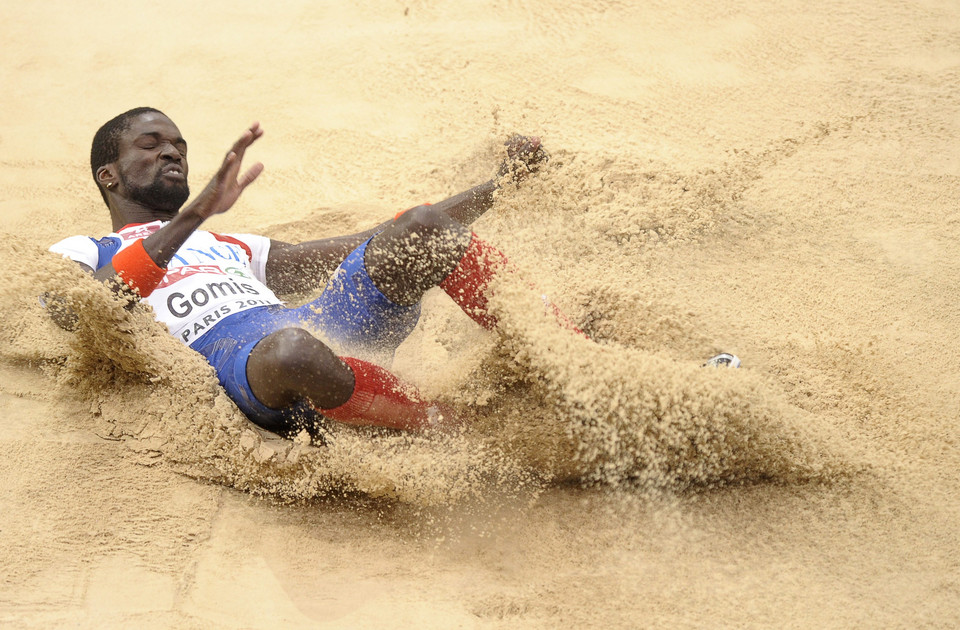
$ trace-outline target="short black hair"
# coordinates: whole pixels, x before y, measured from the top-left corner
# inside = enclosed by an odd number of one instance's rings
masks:
[[[102,166],[115,161],[119,158],[119,136],[130,127],[130,120],[142,114],[152,112],[164,115],[160,110],[150,107],[137,107],[121,114],[108,121],[99,128],[95,135],[92,143],[90,159],[91,167],[94,179],[103,198],[105,203],[107,202],[106,192],[97,179],[97,170]]]

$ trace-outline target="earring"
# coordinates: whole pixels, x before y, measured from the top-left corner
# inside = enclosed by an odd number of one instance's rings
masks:
[[[115,186],[115,183],[111,182],[106,184],[106,188],[111,189]]]

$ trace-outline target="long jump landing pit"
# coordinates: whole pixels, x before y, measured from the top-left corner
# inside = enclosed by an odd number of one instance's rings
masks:
[[[960,381],[956,296],[960,157],[960,7],[948,2],[715,3],[509,2],[212,3],[119,6],[82,2],[25,4],[6,11],[0,104],[0,257],[7,274],[0,290],[0,556],[0,626],[23,628],[318,628],[953,627],[960,624],[960,457],[956,440]],[[443,198],[491,177],[501,141],[513,132],[540,135],[552,156],[547,168],[518,189],[505,190],[475,228],[600,342],[592,345],[548,327],[518,293],[502,290],[502,335],[479,330],[441,295],[427,295],[422,322],[397,356],[395,370],[472,418],[467,432],[449,439],[331,428],[325,444],[292,443],[255,431],[220,392],[207,366],[140,311],[122,312],[94,282],[44,250],[68,234],[106,235],[111,223],[86,166],[93,132],[108,118],[142,104],[168,113],[189,140],[193,190],[203,188],[235,136],[255,119],[267,130],[250,155],[267,169],[230,212],[209,222],[209,229],[296,241],[364,230],[413,205]],[[55,289],[83,307],[84,326],[73,336],[52,326],[36,297]],[[743,358],[741,370],[701,370],[698,363],[722,349]]]

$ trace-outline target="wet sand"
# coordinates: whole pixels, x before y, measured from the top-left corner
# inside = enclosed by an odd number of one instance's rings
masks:
[[[752,3],[386,3],[319,6],[312,2],[179,4],[135,8],[85,1],[18,5],[4,22],[0,138],[0,259],[9,272],[0,292],[0,557],[7,568],[0,589],[0,624],[11,627],[273,628],[954,627],[960,624],[960,495],[957,231],[960,227],[960,8],[951,3]],[[568,334],[540,315],[524,281],[505,282],[494,302],[503,324],[499,335],[480,330],[441,294],[427,295],[422,323],[398,353],[395,370],[471,418],[470,429],[454,437],[384,434],[330,426],[325,444],[283,441],[255,430],[219,391],[208,367],[139,309],[127,313],[98,285],[44,250],[65,235],[106,235],[111,223],[87,168],[90,138],[105,119],[142,104],[166,111],[190,142],[191,183],[199,191],[239,132],[258,119],[267,133],[250,153],[267,171],[228,214],[210,221],[210,229],[297,241],[367,229],[404,208],[452,195],[492,176],[502,140],[514,132],[541,135],[552,157],[538,177],[505,192],[475,227],[598,341],[594,344]],[[79,333],[55,329],[36,301],[42,290],[64,295],[81,313]],[[698,364],[718,351],[733,351],[745,361],[741,370],[702,370]]]

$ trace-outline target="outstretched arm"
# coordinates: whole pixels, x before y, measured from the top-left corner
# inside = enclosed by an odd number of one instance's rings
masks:
[[[387,221],[373,228],[356,234],[292,244],[273,240],[266,269],[267,285],[278,294],[300,293],[317,289],[345,258],[363,242],[384,229],[392,221]],[[505,179],[520,181],[528,174],[536,171],[548,157],[543,149],[539,138],[514,135],[506,142],[507,156],[493,179],[432,205],[431,210],[444,213],[465,225],[471,224],[492,207],[495,194]]]
[[[507,155],[494,178],[475,187],[433,205],[433,209],[444,212],[454,219],[465,225],[470,225],[492,207],[495,193],[501,186],[503,181],[508,180],[519,182],[529,174],[536,171],[549,157],[542,147],[540,138],[514,135],[505,143]]]

